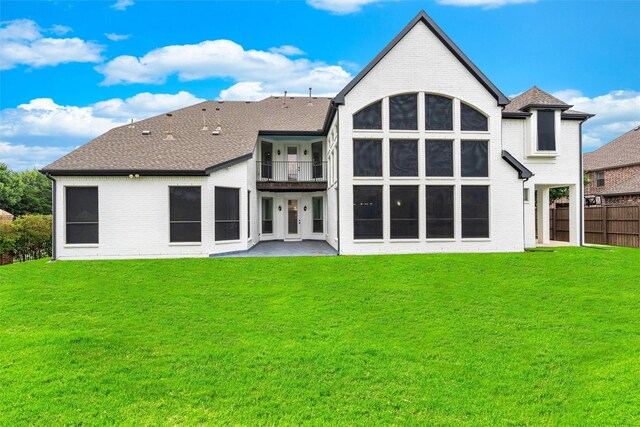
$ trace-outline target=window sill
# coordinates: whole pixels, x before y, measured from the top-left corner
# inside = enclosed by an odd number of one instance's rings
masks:
[[[454,238],[426,238],[426,243],[430,243],[447,242],[456,242],[456,239]]]
[[[384,131],[381,129],[353,129],[351,130],[355,133],[381,133]]]
[[[66,248],[98,248],[99,246],[99,244],[64,244],[63,247]]]
[[[489,175],[485,177],[462,177],[460,178],[464,181],[485,181],[490,179]]]
[[[228,240],[224,241],[215,241],[215,243],[213,244],[220,245],[233,244],[242,243],[242,240]]]
[[[464,242],[490,242],[491,240],[491,238],[462,238],[461,241]]]
[[[169,246],[201,246],[202,244],[202,242],[169,242]]]
[[[456,178],[453,176],[426,176],[424,177],[428,180],[453,180]]]
[[[353,242],[357,244],[366,243],[385,243],[385,240],[383,239],[356,239],[354,238]]]
[[[425,130],[423,131],[427,134],[440,134],[444,133],[449,134],[453,134],[456,132],[453,130]]]
[[[560,154],[556,151],[551,151],[547,152],[541,151],[536,151],[526,156],[528,157],[532,157],[547,158],[556,157]]]
[[[466,130],[468,131],[460,130],[461,134],[466,135],[475,134],[488,135],[492,132],[488,131],[480,131]]]
[[[390,241],[390,243],[420,243],[420,239],[418,238],[391,238]]]

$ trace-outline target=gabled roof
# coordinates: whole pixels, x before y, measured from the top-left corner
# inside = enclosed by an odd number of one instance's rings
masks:
[[[170,121],[166,115],[161,115],[110,130],[42,169],[46,173],[62,175],[125,174],[133,173],[185,175],[207,175],[211,170],[251,157],[260,133],[277,134],[323,135],[330,115],[330,98],[312,98],[310,103],[308,97],[270,97],[258,102],[226,101],[208,101],[171,112],[173,140],[165,140]],[[205,111],[208,130],[203,130],[203,107]],[[221,129],[217,136],[211,133],[219,124]],[[150,131],[149,135],[143,135],[143,131]]]
[[[428,27],[432,32],[481,84],[493,95],[496,100],[498,105],[505,105],[509,103],[508,99],[478,68],[459,48],[429,16],[422,9],[409,23],[363,70],[340,92],[336,96],[333,101],[335,105],[342,105],[345,101],[345,97],[405,36],[417,24],[422,23]]]
[[[640,126],[638,126],[596,150],[592,152],[584,154],[583,158],[585,170],[592,171],[621,167],[636,164],[640,164]]]
[[[502,150],[501,157],[518,172],[518,178],[521,179],[528,180],[535,175],[506,150]]]
[[[542,107],[551,108],[557,108],[564,111],[569,109],[573,106],[567,104],[561,100],[540,89],[536,86],[533,87],[519,95],[511,99],[509,104],[504,108],[503,113],[517,113],[528,112],[530,108],[538,108]]]

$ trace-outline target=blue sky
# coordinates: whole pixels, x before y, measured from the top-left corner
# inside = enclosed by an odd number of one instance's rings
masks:
[[[124,0],[101,1],[3,1],[0,19],[0,160],[17,169],[42,166],[114,126],[209,99],[259,99],[271,94],[302,93],[311,85],[317,95],[334,95],[423,8],[506,95],[514,95],[536,85],[580,109],[598,115],[585,125],[585,150],[592,150],[640,123],[640,1],[444,0],[422,1],[339,0],[275,1],[199,1],[191,2]]]

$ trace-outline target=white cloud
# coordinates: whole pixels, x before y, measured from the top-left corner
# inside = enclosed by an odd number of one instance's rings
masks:
[[[587,121],[583,127],[583,147],[588,151],[598,148],[640,124],[640,92],[633,90],[615,90],[603,95],[590,98],[582,94],[579,90],[567,89],[552,94],[570,105],[574,105],[573,109],[589,113],[596,114],[596,116]]]
[[[101,54],[103,46],[77,38],[54,38],[44,37],[39,27],[34,21],[26,19],[0,22],[0,70],[10,69],[20,65],[26,65],[34,67],[54,66],[65,63],[76,62],[98,62],[102,60]],[[62,31],[69,28],[62,26],[54,26],[54,28],[59,27],[57,31]],[[56,32],[53,29],[49,31]]]
[[[4,141],[0,141],[0,157],[3,163],[7,164],[10,169],[17,170],[25,170],[34,168],[41,168],[73,150],[75,146],[62,147],[52,146],[29,146],[22,144],[14,144]]]
[[[56,24],[51,27],[48,31],[56,35],[61,36],[62,36],[70,32],[72,32],[72,28],[62,25],[58,25]]]
[[[120,11],[124,11],[135,3],[134,0],[117,0],[116,3],[112,4],[111,7],[112,9]]]
[[[268,50],[273,53],[280,54],[287,56],[299,56],[306,55],[306,52],[302,51],[302,50],[295,46],[289,45],[282,45],[284,46],[268,48],[270,49]]]
[[[538,0],[436,0],[437,3],[443,5],[466,7],[482,7],[486,9],[490,9],[512,4],[536,3]]]
[[[361,11],[362,7],[368,4],[380,2],[384,0],[307,0],[307,4],[316,9],[328,11],[332,13],[341,15],[355,13]]]
[[[112,41],[121,41],[129,39],[132,36],[129,34],[124,35],[126,34],[108,33],[104,33],[105,37]]]
[[[117,98],[99,102],[93,104],[94,115],[98,117],[105,117],[119,119],[131,119],[129,118],[141,119],[161,114],[205,101],[186,91],[181,91],[174,95],[170,94],[152,94],[148,92],[138,94],[125,100]]]

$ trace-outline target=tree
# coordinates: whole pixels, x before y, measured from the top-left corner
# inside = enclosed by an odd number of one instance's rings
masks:
[[[0,163],[0,208],[9,212],[15,215],[36,214],[51,214],[51,184],[48,178],[34,169],[30,170],[17,172],[9,169],[6,164]]]
[[[2,209],[15,214],[12,210],[22,197],[23,191],[23,185],[19,174],[9,169],[7,165],[3,163],[0,163],[0,209]]]

